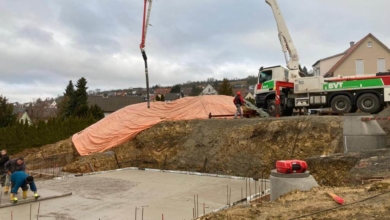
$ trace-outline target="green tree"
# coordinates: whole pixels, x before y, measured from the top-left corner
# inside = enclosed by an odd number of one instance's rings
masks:
[[[305,65],[303,68],[303,72],[307,75],[308,75],[308,71]]]
[[[74,92],[74,86],[72,82],[72,80],[70,80],[68,85],[65,90],[64,96],[68,96],[70,97],[74,94],[75,90]]]
[[[170,93],[180,93],[181,91],[181,85],[177,84],[178,85],[174,85],[171,89]]]
[[[71,116],[70,103],[71,98],[74,94],[75,90],[74,91],[74,86],[72,82],[72,80],[70,80],[66,88],[64,94],[63,92],[63,97],[58,100],[58,116],[61,118],[66,118]]]
[[[156,100],[157,101],[161,101],[161,99],[159,95],[156,95],[155,101]]]
[[[222,95],[233,96],[233,91],[232,87],[229,82],[227,78],[224,78],[221,85],[220,86],[218,91],[219,95]]]
[[[104,113],[103,111],[98,105],[94,104],[95,105],[91,105],[88,111],[88,115],[92,116],[94,119],[99,120],[103,118],[104,118]]]
[[[214,89],[218,91],[219,89],[219,85],[218,81],[214,81],[212,85]]]
[[[13,105],[8,103],[8,99],[7,98],[0,95],[0,127],[6,127],[15,124],[16,120],[16,116],[17,115],[13,114]]]
[[[76,85],[76,90],[72,96],[70,97],[69,104],[69,110],[70,116],[81,117],[86,117],[88,113],[88,96],[87,91],[88,87],[86,86],[87,82],[85,78],[83,77],[78,80],[78,81]]]
[[[190,96],[198,96],[202,91],[203,90],[195,85],[194,86],[193,84],[192,89],[189,95]]]
[[[161,96],[161,101],[164,102],[165,102],[165,97],[163,93]]]
[[[59,118],[63,118],[63,119],[70,116],[69,108],[69,104],[70,98],[69,96],[63,96],[62,98],[58,100],[57,108],[58,110],[58,114]]]

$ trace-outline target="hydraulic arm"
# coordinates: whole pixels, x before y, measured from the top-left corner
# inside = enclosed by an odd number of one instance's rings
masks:
[[[293,79],[300,78],[299,69],[299,57],[296,49],[291,37],[284,19],[278,4],[276,0],[265,0],[268,5],[270,5],[271,8],[273,12],[277,24],[278,30],[278,35],[286,61],[287,68],[291,71],[289,71],[289,76],[288,81],[291,82],[295,80]],[[287,51],[289,55],[289,60],[287,57]]]

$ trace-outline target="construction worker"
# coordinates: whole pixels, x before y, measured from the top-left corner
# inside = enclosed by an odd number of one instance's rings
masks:
[[[4,148],[1,152],[0,165],[0,182],[1,186],[5,185],[6,174],[5,167],[4,167],[6,162],[7,163],[9,160],[9,155],[8,157],[7,152]]]
[[[238,90],[237,94],[233,100],[234,104],[235,104],[237,109],[235,113],[234,118],[235,119],[237,118],[237,114],[239,113],[242,119],[243,117],[243,115],[241,111],[241,106],[245,103],[246,103],[244,99],[241,96],[240,90],[239,92]]]
[[[11,174],[11,183],[12,187],[10,196],[10,200],[13,202],[17,202],[18,200],[16,196],[15,196],[17,193],[19,188],[21,187],[23,192],[23,199],[26,199],[28,190],[29,189],[27,185],[30,185],[30,189],[34,192],[34,197],[37,198],[39,197],[36,186],[34,182],[34,178],[23,171],[15,171],[15,172]]]
[[[6,195],[9,191],[10,184],[10,175],[15,172],[18,171],[25,171],[26,165],[25,167],[24,158],[22,157],[18,157],[20,158],[9,160],[9,161],[5,163],[4,167],[7,174],[6,176],[4,192]]]

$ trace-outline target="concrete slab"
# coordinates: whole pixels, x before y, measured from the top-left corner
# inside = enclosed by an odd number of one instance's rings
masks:
[[[134,170],[124,170],[94,175],[57,180],[37,181],[37,185],[40,196],[49,196],[66,193],[71,191],[74,195],[61,198],[43,201],[40,204],[40,210],[39,219],[51,220],[58,219],[108,220],[113,219],[136,219],[141,220],[142,207],[144,207],[144,220],[161,219],[163,214],[165,219],[193,219],[194,196],[198,195],[199,216],[203,215],[203,202],[206,207],[206,213],[221,208],[227,204],[227,185],[231,190],[231,203],[241,199],[241,189],[245,198],[246,193],[245,180],[181,174]],[[32,208],[32,219],[36,218],[39,202],[0,209],[0,219],[10,219],[11,211],[14,219],[29,219],[30,213],[30,204]],[[1,203],[9,202],[9,196],[2,195]],[[251,184],[251,193],[255,194],[255,185],[252,179]],[[137,218],[135,218],[135,210],[137,206]],[[257,192],[259,187],[257,183]]]

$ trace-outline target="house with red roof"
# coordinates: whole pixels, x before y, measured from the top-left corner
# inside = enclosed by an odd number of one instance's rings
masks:
[[[350,46],[348,49],[341,53],[318,60],[313,66],[314,75],[317,76],[332,77],[343,76],[366,75],[375,74],[379,72],[385,72],[390,71],[390,49],[371,33],[370,33],[357,42],[350,42]]]

